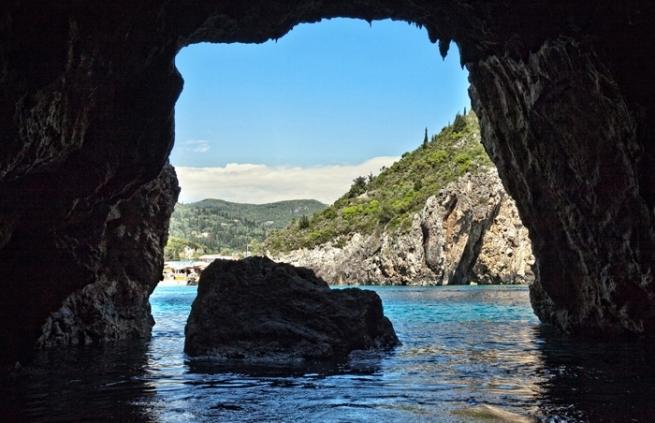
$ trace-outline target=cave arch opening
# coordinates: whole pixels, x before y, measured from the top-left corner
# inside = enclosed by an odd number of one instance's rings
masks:
[[[444,59],[424,29],[403,22],[336,19],[299,26],[280,39],[262,44],[197,44],[180,50],[175,61],[185,86],[176,105],[176,143],[171,155],[181,186],[180,202],[172,216],[166,253],[165,278],[151,300],[155,321],[162,324],[153,328],[156,344],[160,330],[170,333],[174,321],[185,320],[194,296],[186,292],[174,295],[174,287],[197,281],[200,273],[214,257],[237,258],[253,253],[311,268],[331,284],[456,285],[475,283],[527,283],[531,274],[530,241],[514,207],[495,174],[495,168],[482,147],[477,119],[470,109],[468,73],[462,66],[456,45]],[[369,264],[380,261],[372,250],[365,261],[370,268],[348,269],[353,260],[347,253],[335,256],[327,266],[296,257],[283,244],[291,238],[301,241],[294,248],[319,249],[328,242],[346,250],[353,237],[365,236],[372,245],[377,230],[394,235],[402,233],[412,239],[410,247],[392,243],[384,259],[395,262],[385,269]],[[436,198],[428,208],[427,201],[461,179],[448,195],[461,196],[457,210],[435,209]],[[436,217],[415,222],[418,215],[442,213],[450,221],[437,229]],[[363,191],[351,196],[354,179],[371,175]],[[314,198],[331,207],[331,217],[306,201]],[[510,249],[526,256],[505,258],[500,272],[497,260]],[[336,229],[332,239],[312,239],[327,227]],[[270,216],[258,215],[264,206],[292,201],[299,203],[265,209]],[[441,264],[445,255],[453,258],[446,266]],[[513,212],[515,221],[505,222]]]
[[[176,53],[184,45],[201,42],[260,42],[283,35],[298,23],[339,16],[373,19],[395,18],[426,25],[431,40],[443,50],[456,39],[471,77],[473,106],[482,121],[483,140],[532,233],[540,279],[532,291],[533,306],[540,319],[573,334],[652,336],[655,332],[653,268],[655,261],[655,198],[653,124],[655,89],[650,77],[655,71],[655,61],[648,59],[655,41],[653,2],[602,2],[593,6],[566,2],[520,2],[508,7],[507,2],[435,1],[392,2],[376,1],[292,2],[264,1],[246,2],[193,0],[189,2],[86,2],[73,4],[14,2],[1,10],[0,95],[2,137],[0,235],[0,268],[7,281],[3,292],[0,346],[3,369],[28,360],[43,330],[53,335],[51,346],[59,347],[86,330],[98,329],[96,338],[74,338],[102,342],[149,335],[151,326],[147,295],[157,282],[161,253],[156,237],[148,237],[147,244],[124,234],[160,233],[169,202],[174,177],[160,173],[172,147],[172,111],[182,83],[172,64]],[[607,405],[590,414],[606,418]]]
[[[475,109],[482,121],[483,140],[532,233],[541,282],[533,290],[533,305],[540,318],[570,332],[652,334],[655,329],[653,314],[654,211],[652,120],[655,87],[647,78],[655,67],[655,61],[644,61],[655,39],[651,24],[655,11],[651,2],[598,4],[590,19],[587,7],[565,3],[528,2],[507,7],[502,1],[475,8],[468,1],[393,3],[379,1],[270,3],[205,2],[152,4],[131,11],[124,3],[87,3],[66,9],[56,5],[4,10],[5,22],[39,22],[35,25],[8,24],[0,28],[10,49],[2,49],[3,121],[5,144],[3,167],[2,265],[10,285],[4,295],[3,361],[12,362],[29,354],[46,318],[65,301],[109,273],[111,279],[124,271],[104,248],[111,239],[104,229],[113,209],[159,175],[172,147],[172,111],[182,83],[173,66],[174,55],[183,46],[199,42],[259,42],[282,36],[298,23],[339,16],[373,19],[395,18],[426,25],[431,40],[444,48],[456,39],[470,73]],[[151,289],[153,265],[140,280]],[[42,267],[42,275],[36,276],[19,270]],[[55,34],[44,45],[41,33]],[[107,17],[107,24],[97,25],[100,15]],[[59,270],[64,264],[69,271],[64,276]],[[56,257],[45,263],[40,257]],[[94,228],[81,234],[79,228]]]
[[[240,212],[236,204],[223,204],[212,199],[251,204],[271,203],[277,201],[317,199],[329,205],[347,193],[355,177],[375,176],[403,156],[403,171],[413,173],[387,182],[371,184],[372,199],[335,206],[340,225],[351,223],[351,233],[337,232],[331,241],[342,243],[355,232],[367,231],[380,225],[384,212],[409,215],[420,212],[427,198],[434,195],[451,179],[466,165],[477,172],[478,160],[493,169],[480,144],[476,121],[472,140],[456,141],[461,145],[432,148],[404,160],[426,140],[436,145],[439,131],[469,107],[467,70],[461,66],[457,47],[441,60],[435,45],[430,43],[425,30],[403,22],[383,21],[368,23],[352,19],[333,19],[316,23],[299,25],[279,40],[258,44],[203,44],[186,47],[175,58],[186,84],[176,106],[176,145],[170,157],[182,186],[179,206],[173,215],[166,259],[192,259],[202,255],[240,256],[252,250],[261,254],[268,250],[261,245],[267,234],[317,210],[295,213],[299,215],[252,218],[253,211]],[[434,280],[433,284],[468,283],[475,258],[446,271],[451,274]],[[299,247],[315,247],[317,243],[309,238],[326,225],[320,228],[308,228]],[[351,212],[345,220],[341,214],[346,206],[359,207],[374,216],[363,217]],[[412,275],[403,274],[401,262],[393,273],[400,279],[396,283],[407,284]],[[328,275],[337,282],[353,282],[356,276]],[[469,240],[469,255],[477,256],[476,240]],[[383,190],[404,190],[406,196],[391,195]],[[435,157],[458,163],[434,164]],[[508,282],[498,275],[485,282]],[[446,134],[447,142],[460,135]],[[490,243],[485,249],[502,247]],[[445,174],[432,177],[430,171]],[[503,276],[514,281],[515,274]]]

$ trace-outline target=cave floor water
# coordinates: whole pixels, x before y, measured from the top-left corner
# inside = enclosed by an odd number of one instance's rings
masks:
[[[655,414],[655,366],[652,346],[638,343],[604,343],[570,340],[541,327],[531,311],[526,287],[505,286],[425,287],[370,287],[381,295],[387,316],[392,320],[403,345],[387,353],[364,352],[352,355],[350,362],[337,368],[288,375],[255,371],[225,372],[210,365],[187,361],[183,353],[184,325],[197,288],[159,286],[150,298],[156,323],[151,340],[108,347],[80,348],[42,353],[14,382],[2,384],[2,421],[97,421],[228,422],[232,421],[401,422],[424,421],[449,422],[489,421],[493,410],[518,414],[530,421],[558,422],[579,421],[653,421]]]

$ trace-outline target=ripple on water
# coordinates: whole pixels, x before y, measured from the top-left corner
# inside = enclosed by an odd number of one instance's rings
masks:
[[[648,421],[655,413],[655,374],[652,347],[636,344],[592,344],[559,337],[540,327],[529,306],[526,287],[375,287],[403,344],[392,352],[356,352],[345,366],[306,373],[268,374],[250,369],[230,373],[211,365],[188,361],[183,353],[184,325],[197,289],[193,287],[158,287],[150,298],[156,323],[151,341],[41,354],[20,380],[1,385],[4,402],[0,407],[0,414],[12,420],[51,421],[103,420],[176,422],[181,421],[307,421],[344,422],[363,421],[400,422],[423,421],[458,422],[511,416],[514,420],[538,418],[544,421]]]

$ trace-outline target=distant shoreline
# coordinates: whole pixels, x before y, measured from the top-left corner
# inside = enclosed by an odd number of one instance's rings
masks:
[[[159,281],[158,286],[189,286],[187,280],[183,279],[178,280],[164,279],[166,280]]]
[[[496,286],[501,287],[528,287],[530,284],[454,284],[446,285],[430,284],[426,285],[396,284],[373,284],[369,283],[367,284],[328,284],[330,288],[344,289],[348,288],[369,287],[403,288],[424,288],[447,287],[471,287],[475,286],[482,287],[492,287]],[[197,286],[197,284],[189,285],[186,280],[161,280],[157,286],[173,287],[186,286]]]

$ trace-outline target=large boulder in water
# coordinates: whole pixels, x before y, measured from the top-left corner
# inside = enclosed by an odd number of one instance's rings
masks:
[[[353,288],[333,290],[311,270],[273,261],[262,257],[253,257],[238,261],[216,260],[201,274],[198,291],[185,330],[185,352],[191,356],[207,356],[221,360],[251,365],[269,364],[294,365],[312,362],[343,360],[353,350],[391,347],[399,343],[391,322],[384,316],[381,300],[375,292]]]

